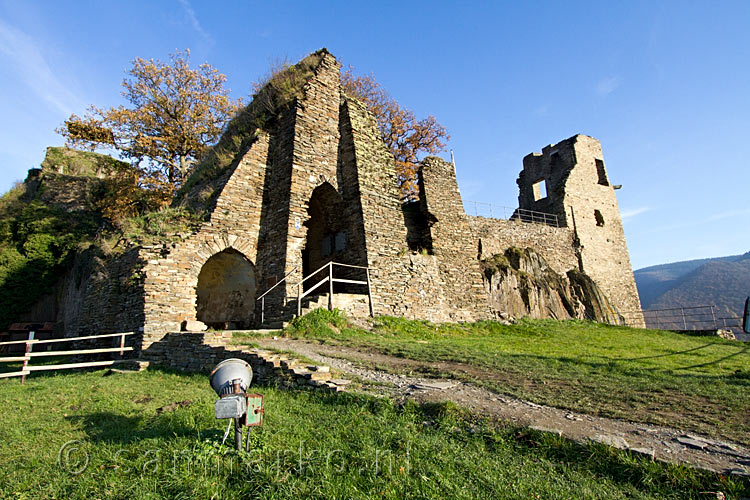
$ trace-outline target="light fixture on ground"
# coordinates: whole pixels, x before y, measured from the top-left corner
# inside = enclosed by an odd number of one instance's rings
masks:
[[[220,398],[215,403],[214,407],[216,419],[233,419],[235,431],[235,448],[239,450],[242,446],[242,427],[262,426],[263,412],[263,396],[258,394],[248,394],[247,390],[251,384],[253,376],[252,369],[248,363],[240,359],[232,358],[223,361],[214,368],[210,375],[210,384]],[[248,451],[250,428],[248,430],[245,447]],[[230,420],[223,440],[225,440],[232,424]]]

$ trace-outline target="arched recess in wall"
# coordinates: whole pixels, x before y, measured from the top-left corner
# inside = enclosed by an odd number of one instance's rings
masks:
[[[198,283],[196,291],[196,299],[197,319],[214,328],[221,329],[230,329],[247,328],[251,326],[254,318],[255,298],[257,289],[255,267],[244,255],[236,250],[229,248],[210,257],[202,267],[198,277]]]
[[[351,225],[348,216],[349,212],[340,194],[330,183],[325,182],[314,189],[308,204],[309,219],[304,223],[307,228],[306,244],[302,251],[303,275],[308,276],[330,261],[349,264],[359,264],[366,261],[365,248],[356,248],[352,243]],[[312,278],[305,283],[305,289],[314,285],[323,277],[322,272],[320,278]]]

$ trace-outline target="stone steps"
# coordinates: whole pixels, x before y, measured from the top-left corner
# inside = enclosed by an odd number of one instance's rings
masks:
[[[250,348],[241,350],[243,357],[252,357],[249,361],[254,366],[261,365],[274,372],[281,377],[288,377],[296,386],[310,386],[334,392],[342,392],[347,384],[331,381],[330,367],[323,365],[307,365],[300,360],[261,349]]]

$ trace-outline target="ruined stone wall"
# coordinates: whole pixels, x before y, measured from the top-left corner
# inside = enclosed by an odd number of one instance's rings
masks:
[[[285,243],[286,261],[285,273],[291,273],[286,284],[286,292],[289,299],[296,297],[297,291],[295,284],[303,278],[303,268],[310,267],[309,272],[315,271],[315,266],[328,259],[322,257],[309,259],[307,263],[303,262],[303,253],[308,243],[307,235],[312,221],[309,206],[314,191],[326,183],[342,197],[345,187],[339,184],[338,165],[337,159],[340,139],[339,126],[340,87],[339,66],[333,55],[325,54],[314,72],[314,77],[307,82],[303,89],[304,97],[297,102],[293,140],[293,157],[289,189],[289,205],[287,219],[284,223],[288,229],[287,239]],[[319,254],[321,248],[316,245],[309,252]],[[342,225],[347,226],[350,221],[341,221]],[[346,260],[342,254],[336,260]],[[311,245],[318,242],[311,239]],[[311,282],[320,281],[314,277]]]
[[[473,316],[479,317],[488,312],[486,304],[487,298],[483,288],[482,275],[476,256],[476,247],[465,212],[452,163],[436,157],[428,157],[421,164],[419,174],[420,192],[423,196],[420,203],[430,225],[430,233],[433,253],[438,259],[440,272],[443,282],[443,294],[455,310],[474,311]]]
[[[409,276],[407,270],[398,266],[399,254],[406,246],[406,230],[400,208],[394,160],[381,140],[373,117],[367,111],[364,105],[352,99],[346,99],[342,105],[341,113],[342,143],[341,149],[342,165],[342,178],[356,185],[357,206],[362,222],[362,245],[366,248],[367,264],[371,269],[372,289],[376,314],[394,314],[394,307],[402,300],[400,296],[404,285]]]
[[[59,310],[57,316],[61,329],[68,336],[89,335],[133,331],[139,332],[144,322],[143,309],[144,300],[142,270],[145,263],[143,255],[144,250],[140,248],[133,248],[120,255],[112,256],[104,256],[92,248],[77,255],[73,266],[66,276],[58,293]]]
[[[415,318],[429,318],[435,321],[468,320],[489,317],[487,300],[482,291],[481,276],[473,251],[456,250],[456,245],[463,245],[462,226],[466,220],[454,218],[455,206],[461,206],[453,173],[442,171],[439,166],[428,167],[430,179],[427,197],[434,196],[434,211],[444,216],[443,225],[436,229],[433,243],[439,247],[433,254],[408,251],[407,229],[399,197],[394,160],[380,138],[374,118],[361,103],[347,99],[343,107],[343,142],[352,139],[345,152],[353,157],[350,174],[355,177],[361,206],[368,265],[372,270],[372,289],[376,314],[389,314]],[[437,205],[450,203],[450,207],[443,209]],[[441,175],[449,174],[448,180],[442,180]],[[449,195],[453,197],[452,203],[444,198]],[[471,239],[467,226],[464,235]]]
[[[573,221],[580,248],[582,270],[594,280],[609,299],[622,312],[640,311],[641,307],[634,279],[615,191],[607,179],[600,143],[595,139],[585,136],[576,136],[575,148],[576,160],[576,167],[572,170],[566,183],[564,204],[569,218]],[[640,320],[635,321],[640,327]]]
[[[95,211],[95,204],[101,197],[107,181],[99,178],[67,175],[44,171],[40,169],[30,169],[25,183],[26,187],[25,197],[30,200],[35,199],[47,205],[57,207],[70,212],[81,211]]]
[[[514,246],[521,249],[532,248],[543,257],[548,265],[556,272],[564,275],[569,269],[578,269],[578,261],[574,245],[574,232],[569,228],[561,228],[540,224],[523,222],[516,220],[506,220],[472,216],[468,216],[468,220],[474,239],[474,245],[479,259],[488,259],[494,255],[503,253],[510,247]]]
[[[220,362],[230,358],[239,358],[251,365],[254,385],[295,386],[303,388],[313,388],[336,392],[341,391],[348,381],[333,379],[328,366],[312,366],[290,357],[264,350],[233,345],[231,332],[209,332],[205,333],[185,332],[170,332],[162,337],[160,341],[152,344],[141,353],[141,359],[153,364],[185,372],[209,372]]]

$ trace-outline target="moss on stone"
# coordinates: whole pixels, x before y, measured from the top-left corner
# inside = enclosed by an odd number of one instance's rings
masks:
[[[118,160],[107,155],[93,152],[76,150],[64,147],[47,147],[46,154],[41,166],[44,172],[53,172],[66,175],[92,177],[106,177],[111,175],[116,172],[131,168],[128,163]]]
[[[254,95],[251,103],[242,110],[231,120],[219,141],[208,153],[175,196],[174,206],[183,205],[194,211],[206,211],[218,195],[223,185],[222,180],[227,173],[234,170],[244,154],[257,139],[259,134],[271,131],[280,118],[293,104],[296,100],[304,96],[304,87],[328,51],[323,48],[305,58],[298,63],[269,76],[261,89]]]
[[[502,271],[506,271],[511,268],[510,262],[504,254],[496,254],[489,258],[480,261],[480,265],[487,279],[489,279],[496,273]]]

